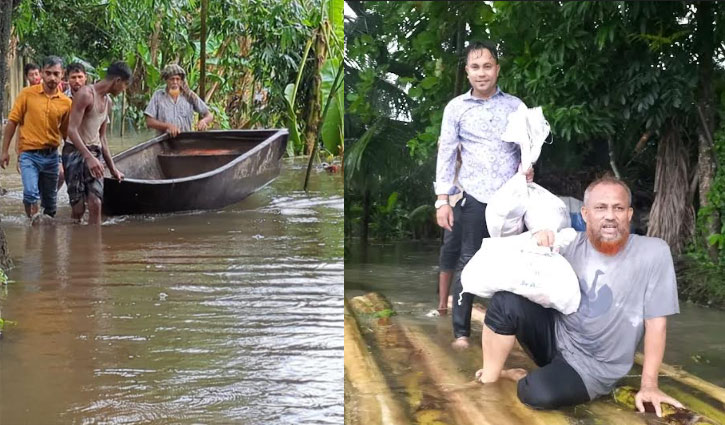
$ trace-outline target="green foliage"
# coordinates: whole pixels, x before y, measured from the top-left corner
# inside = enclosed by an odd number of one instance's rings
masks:
[[[346,209],[356,220],[363,218],[365,193],[369,193],[371,215],[394,192],[400,193],[396,206],[403,214],[433,202],[432,183],[435,179],[435,160],[443,110],[448,101],[470,88],[463,69],[462,47],[472,39],[491,39],[498,44],[501,69],[498,82],[503,90],[519,97],[529,106],[541,106],[551,125],[554,144],[545,146],[538,167],[564,176],[586,169],[598,172],[610,169],[608,139],[613,142],[613,159],[626,181],[635,182],[639,191],[652,192],[656,149],[661,129],[668,120],[677,119],[683,129],[684,140],[697,140],[698,65],[692,55],[699,50],[694,6],[684,2],[394,2],[347,1],[354,14],[345,20],[346,51],[345,70],[346,151],[358,159],[346,164]],[[377,127],[385,119],[405,123],[412,133],[402,141]],[[391,215],[377,212],[370,226],[373,236],[383,237],[377,230],[391,228]],[[716,71],[717,99],[725,99],[725,78],[720,67]],[[408,157],[391,155],[389,148],[404,143]],[[723,13],[717,15],[716,34],[725,34]],[[697,143],[688,144],[689,154],[695,156]],[[348,226],[346,236],[357,235],[355,226]],[[413,177],[416,184],[407,186],[405,174]],[[712,236],[714,242],[725,244],[725,237]],[[649,142],[634,150],[642,136]],[[718,185],[715,192],[724,193]]]
[[[159,72],[167,63],[178,62],[187,72],[187,81],[192,89],[198,87],[200,75],[201,6],[199,1],[155,0],[70,0],[46,1],[22,0],[15,13],[13,23],[20,49],[30,54],[35,61],[48,54],[55,54],[70,59],[80,59],[96,68],[91,75],[103,77],[103,71],[111,62],[122,59],[129,63],[134,72],[134,83],[129,87],[127,116],[139,127],[144,127],[143,112],[154,90],[164,86]],[[221,128],[281,127],[290,117],[284,88],[296,78],[303,67],[302,55],[303,47],[317,29],[324,27],[329,32],[328,43],[329,56],[339,63],[342,59],[342,37],[338,36],[342,26],[342,0],[220,0],[209,2],[207,23],[206,58],[207,91],[212,92],[208,102],[215,116],[215,125]],[[307,105],[312,93],[313,72],[301,72],[297,84],[298,92],[292,110],[297,123],[306,123]],[[313,47],[311,57],[320,53]],[[302,143],[298,143],[296,153],[300,152]]]
[[[391,309],[383,309],[385,310],[376,311],[373,315],[373,317],[378,318],[386,319],[396,315],[398,313]]]
[[[715,213],[718,213],[720,217],[725,217],[725,167],[717,167],[708,198],[708,204],[700,207],[698,211],[697,228],[697,232],[704,237],[708,244],[717,246],[719,253],[719,265],[725,265],[725,219],[719,233],[709,234],[707,231]],[[725,120],[713,136],[713,140],[714,144],[713,149],[716,158],[725,159]],[[697,245],[692,247],[692,254],[702,262],[711,262],[705,254],[703,246]]]

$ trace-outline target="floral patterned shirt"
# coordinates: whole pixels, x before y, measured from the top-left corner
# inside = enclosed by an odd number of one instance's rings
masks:
[[[516,97],[503,92],[497,87],[496,93],[488,99],[473,98],[471,91],[457,97],[449,102],[444,111],[438,150],[435,189],[435,193],[452,195],[460,191],[454,184],[457,148],[461,148],[461,165],[458,177],[459,186],[466,192],[482,203],[487,203],[490,197],[509,179],[515,174],[520,163],[520,150],[517,144],[502,141],[501,136],[505,131],[508,120],[508,115],[516,110],[522,101]]]

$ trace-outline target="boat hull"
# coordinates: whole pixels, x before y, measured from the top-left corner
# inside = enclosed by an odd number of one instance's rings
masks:
[[[236,130],[232,131],[183,133],[173,139],[164,135],[114,156],[114,161],[119,169],[126,174],[126,179],[120,182],[108,176],[104,179],[103,209],[106,215],[165,213],[194,210],[218,209],[240,201],[277,177],[280,171],[280,161],[285,151],[288,134],[286,130]]]

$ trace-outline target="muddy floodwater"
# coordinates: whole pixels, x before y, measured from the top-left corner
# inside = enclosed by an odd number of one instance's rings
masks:
[[[307,161],[284,160],[280,178],[245,200],[222,210],[150,216],[124,216],[107,219],[99,230],[70,223],[65,186],[60,191],[58,220],[29,227],[22,213],[22,186],[13,165],[2,173],[2,186],[10,191],[0,199],[3,226],[15,267],[9,274],[11,282],[0,290],[1,318],[17,323],[6,327],[0,345],[0,425],[31,424],[338,424],[343,422],[343,183],[342,176],[313,171],[309,193],[301,191]],[[111,150],[118,153],[131,142],[115,140]]]

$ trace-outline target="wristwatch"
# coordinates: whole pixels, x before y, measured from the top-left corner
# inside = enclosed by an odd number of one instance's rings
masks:
[[[438,209],[443,206],[446,205],[448,205],[448,200],[446,199],[439,199],[435,201],[434,205],[436,209]]]

